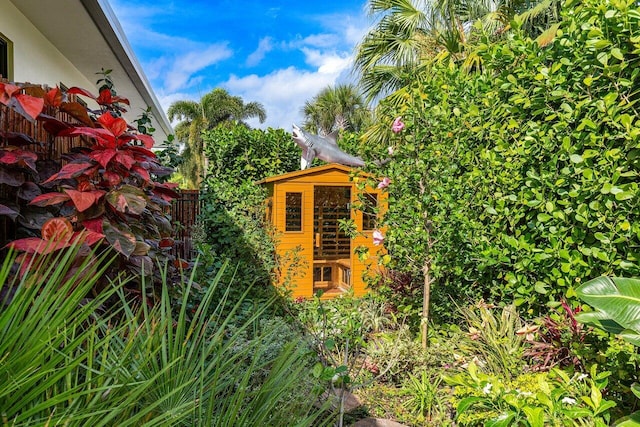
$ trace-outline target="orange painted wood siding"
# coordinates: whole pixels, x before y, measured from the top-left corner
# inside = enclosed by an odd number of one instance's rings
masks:
[[[276,249],[281,260],[285,260],[280,270],[280,286],[289,278],[293,298],[302,297],[310,299],[313,295],[313,256],[314,186],[344,186],[351,187],[351,204],[358,201],[358,191],[354,182],[349,181],[349,173],[339,169],[325,169],[282,179],[266,183],[271,203],[270,209],[272,223],[276,230]],[[365,273],[374,274],[378,269],[378,258],[384,255],[382,247],[373,245],[372,230],[362,231],[362,212],[351,209],[351,217],[355,222],[358,231],[363,233],[351,241],[350,259],[351,265],[351,284],[355,296],[361,296],[367,293],[366,284],[362,278]],[[298,192],[302,194],[302,231],[285,231],[286,219],[286,192]],[[378,204],[383,210],[386,205],[386,194],[377,189],[367,188],[364,192],[377,194]],[[368,248],[370,256],[366,261],[360,261],[354,251],[357,246],[364,246]],[[298,264],[295,272],[287,269],[292,266],[290,261],[294,253],[303,261]]]

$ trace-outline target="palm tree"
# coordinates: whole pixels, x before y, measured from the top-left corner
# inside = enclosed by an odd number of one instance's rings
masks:
[[[468,65],[473,64],[474,58],[470,42],[480,34],[495,38],[500,37],[510,28],[510,23],[515,16],[521,14],[523,29],[533,36],[552,37],[559,21],[559,0],[369,0],[369,14],[380,19],[357,47],[354,68],[360,76],[360,82],[363,92],[369,100],[394,91],[407,84],[418,67],[426,61],[434,58],[449,59],[455,62],[465,60]]]
[[[431,50],[433,46],[429,16],[430,5],[428,1],[422,0],[370,0],[368,7],[370,16],[379,17],[379,22],[364,38],[357,48],[354,63],[355,71],[360,74],[360,84],[367,98],[371,100],[380,95],[393,91],[404,85],[406,81],[406,72],[420,63],[421,56],[426,52]]]
[[[371,116],[368,107],[354,85],[350,84],[344,84],[335,86],[329,86],[320,91],[312,100],[306,102],[302,110],[305,116],[305,120],[303,127],[309,131],[321,134],[328,134],[335,130],[345,130],[358,131],[368,124]]]
[[[175,127],[175,134],[179,141],[185,144],[185,148],[182,154],[183,159],[179,169],[190,186],[198,188],[205,173],[205,161],[203,153],[203,146],[202,131],[212,129],[221,123],[227,121],[237,122],[246,126],[245,120],[255,117],[262,123],[266,120],[266,112],[262,104],[255,102],[244,103],[241,97],[230,95],[225,89],[217,88],[202,97],[199,102],[187,100],[177,101],[171,104],[168,110],[168,116],[170,120],[176,119],[180,121]]]

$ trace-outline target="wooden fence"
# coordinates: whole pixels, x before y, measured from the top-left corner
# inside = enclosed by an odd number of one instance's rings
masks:
[[[179,258],[186,260],[191,260],[195,258],[197,254],[193,242],[193,231],[196,226],[197,218],[201,211],[202,202],[199,196],[199,190],[179,190],[179,197],[172,202],[171,211],[172,223],[175,224],[175,236],[174,255]]]

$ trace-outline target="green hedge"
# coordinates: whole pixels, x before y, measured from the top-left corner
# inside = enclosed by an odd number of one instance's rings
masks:
[[[450,64],[437,64],[416,75],[414,82],[382,103],[390,124],[393,117],[402,116],[408,128],[390,139],[395,149],[393,159],[384,169],[393,182],[389,189],[390,208],[385,220],[389,227],[385,242],[393,257],[392,268],[412,272],[417,286],[423,261],[430,258],[435,279],[433,304],[437,316],[449,314],[453,300],[462,301],[467,298],[515,302],[534,313],[564,297],[574,297],[574,288],[582,279],[605,275],[637,276],[640,271],[640,235],[638,177],[640,153],[640,121],[636,105],[640,92],[640,11],[632,1],[568,1],[563,8],[564,20],[554,40],[544,47],[516,32],[499,43],[487,43],[477,46],[478,64],[472,72]],[[431,248],[426,238],[426,220],[433,224]],[[389,142],[370,148],[381,153]]]

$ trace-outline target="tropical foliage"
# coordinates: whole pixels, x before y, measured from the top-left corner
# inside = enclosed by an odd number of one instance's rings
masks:
[[[303,112],[305,116],[304,128],[313,133],[325,135],[337,130],[360,131],[370,124],[371,118],[371,114],[366,104],[354,85],[345,84],[332,87],[328,87],[319,92],[312,100],[306,102],[303,108]]]
[[[18,426],[56,424],[75,426],[139,425],[210,426],[243,425],[309,425],[314,422],[322,424],[318,411],[312,411],[314,398],[313,385],[304,378],[309,355],[288,344],[274,350],[269,343],[278,330],[268,327],[256,328],[256,321],[269,306],[268,301],[243,321],[236,320],[243,299],[234,302],[232,310],[223,315],[224,299],[214,301],[212,297],[217,287],[224,287],[222,295],[228,295],[231,285],[224,285],[218,279],[211,282],[201,303],[188,311],[194,283],[186,278],[182,283],[183,293],[178,310],[169,296],[170,284],[163,284],[158,304],[153,308],[131,302],[122,291],[123,281],[116,281],[95,298],[86,298],[109,262],[115,260],[111,251],[99,256],[103,263],[94,262],[94,254],[87,256],[79,269],[71,268],[80,255],[78,245],[48,255],[31,266],[19,281],[12,281],[9,273],[16,254],[6,258],[0,271],[0,287],[4,294],[1,315],[3,360],[0,366],[0,401],[4,423]],[[100,309],[106,300],[114,297],[120,298],[120,309],[106,312]],[[260,377],[253,375],[259,369],[265,373]],[[230,327],[236,328],[233,336],[227,333]],[[243,331],[251,331],[249,338]]]
[[[299,166],[299,149],[292,143],[290,135],[280,129],[258,130],[237,124],[223,123],[214,129],[203,133],[205,155],[209,160],[209,170],[201,196],[204,205],[201,217],[203,252],[220,260],[227,259],[238,265],[237,279],[242,282],[257,282],[264,286],[268,284],[277,262],[274,258],[274,242],[264,218],[266,190],[255,183],[267,177],[296,170]]]
[[[168,174],[171,170],[160,165],[151,149],[155,141],[147,132],[148,114],[143,115],[138,121],[138,129],[129,126],[121,115],[128,103],[126,98],[118,96],[106,71],[98,82],[100,93],[96,96],[81,88],[73,87],[67,90],[56,88],[46,90],[39,86],[27,84],[19,85],[0,83],[0,100],[7,108],[0,111],[3,123],[8,122],[11,109],[32,122],[38,121],[50,136],[46,141],[37,141],[25,133],[1,131],[0,170],[4,189],[0,214],[9,217],[15,225],[17,239],[8,243],[12,248],[24,252],[23,258],[28,259],[51,251],[50,240],[57,235],[57,247],[71,245],[79,231],[83,233],[86,242],[92,245],[98,242],[115,250],[121,256],[113,271],[128,270],[133,274],[159,277],[155,265],[156,260],[168,260],[168,248],[173,245],[170,221],[163,210],[175,196],[173,184],[156,182],[154,178]],[[64,164],[60,158],[50,160],[54,140],[79,137],[78,146],[64,154]],[[73,100],[71,96],[88,97],[100,107],[92,111],[83,103]]]
[[[575,297],[575,287],[582,278],[601,274],[638,275],[637,240],[635,141],[638,135],[635,104],[638,74],[635,70],[638,23],[633,3],[569,2],[561,28],[553,43],[543,48],[523,33],[514,34],[507,42],[482,44],[483,72],[469,74],[460,68],[436,64],[417,76],[413,83],[384,102],[387,120],[369,132],[363,139],[379,141],[370,157],[381,157],[390,144],[395,155],[384,171],[390,178],[386,244],[394,260],[390,267],[413,275],[415,288],[422,280],[422,260],[430,259],[436,315],[452,312],[447,294],[461,298],[512,301],[533,313],[544,309],[544,305],[559,306],[561,296]],[[394,136],[390,130],[393,118],[401,115],[407,126],[403,132]],[[432,227],[431,241],[425,231],[429,223]]]
[[[256,102],[245,103],[240,97],[230,95],[225,89],[217,88],[202,97],[199,102],[186,100],[174,102],[168,109],[168,116],[170,120],[180,120],[175,129],[177,138],[185,145],[179,170],[185,177],[192,188],[198,188],[206,172],[202,131],[215,128],[219,124],[226,121],[240,123],[246,125],[245,120],[256,117],[262,124],[266,119],[266,113],[263,106]]]

